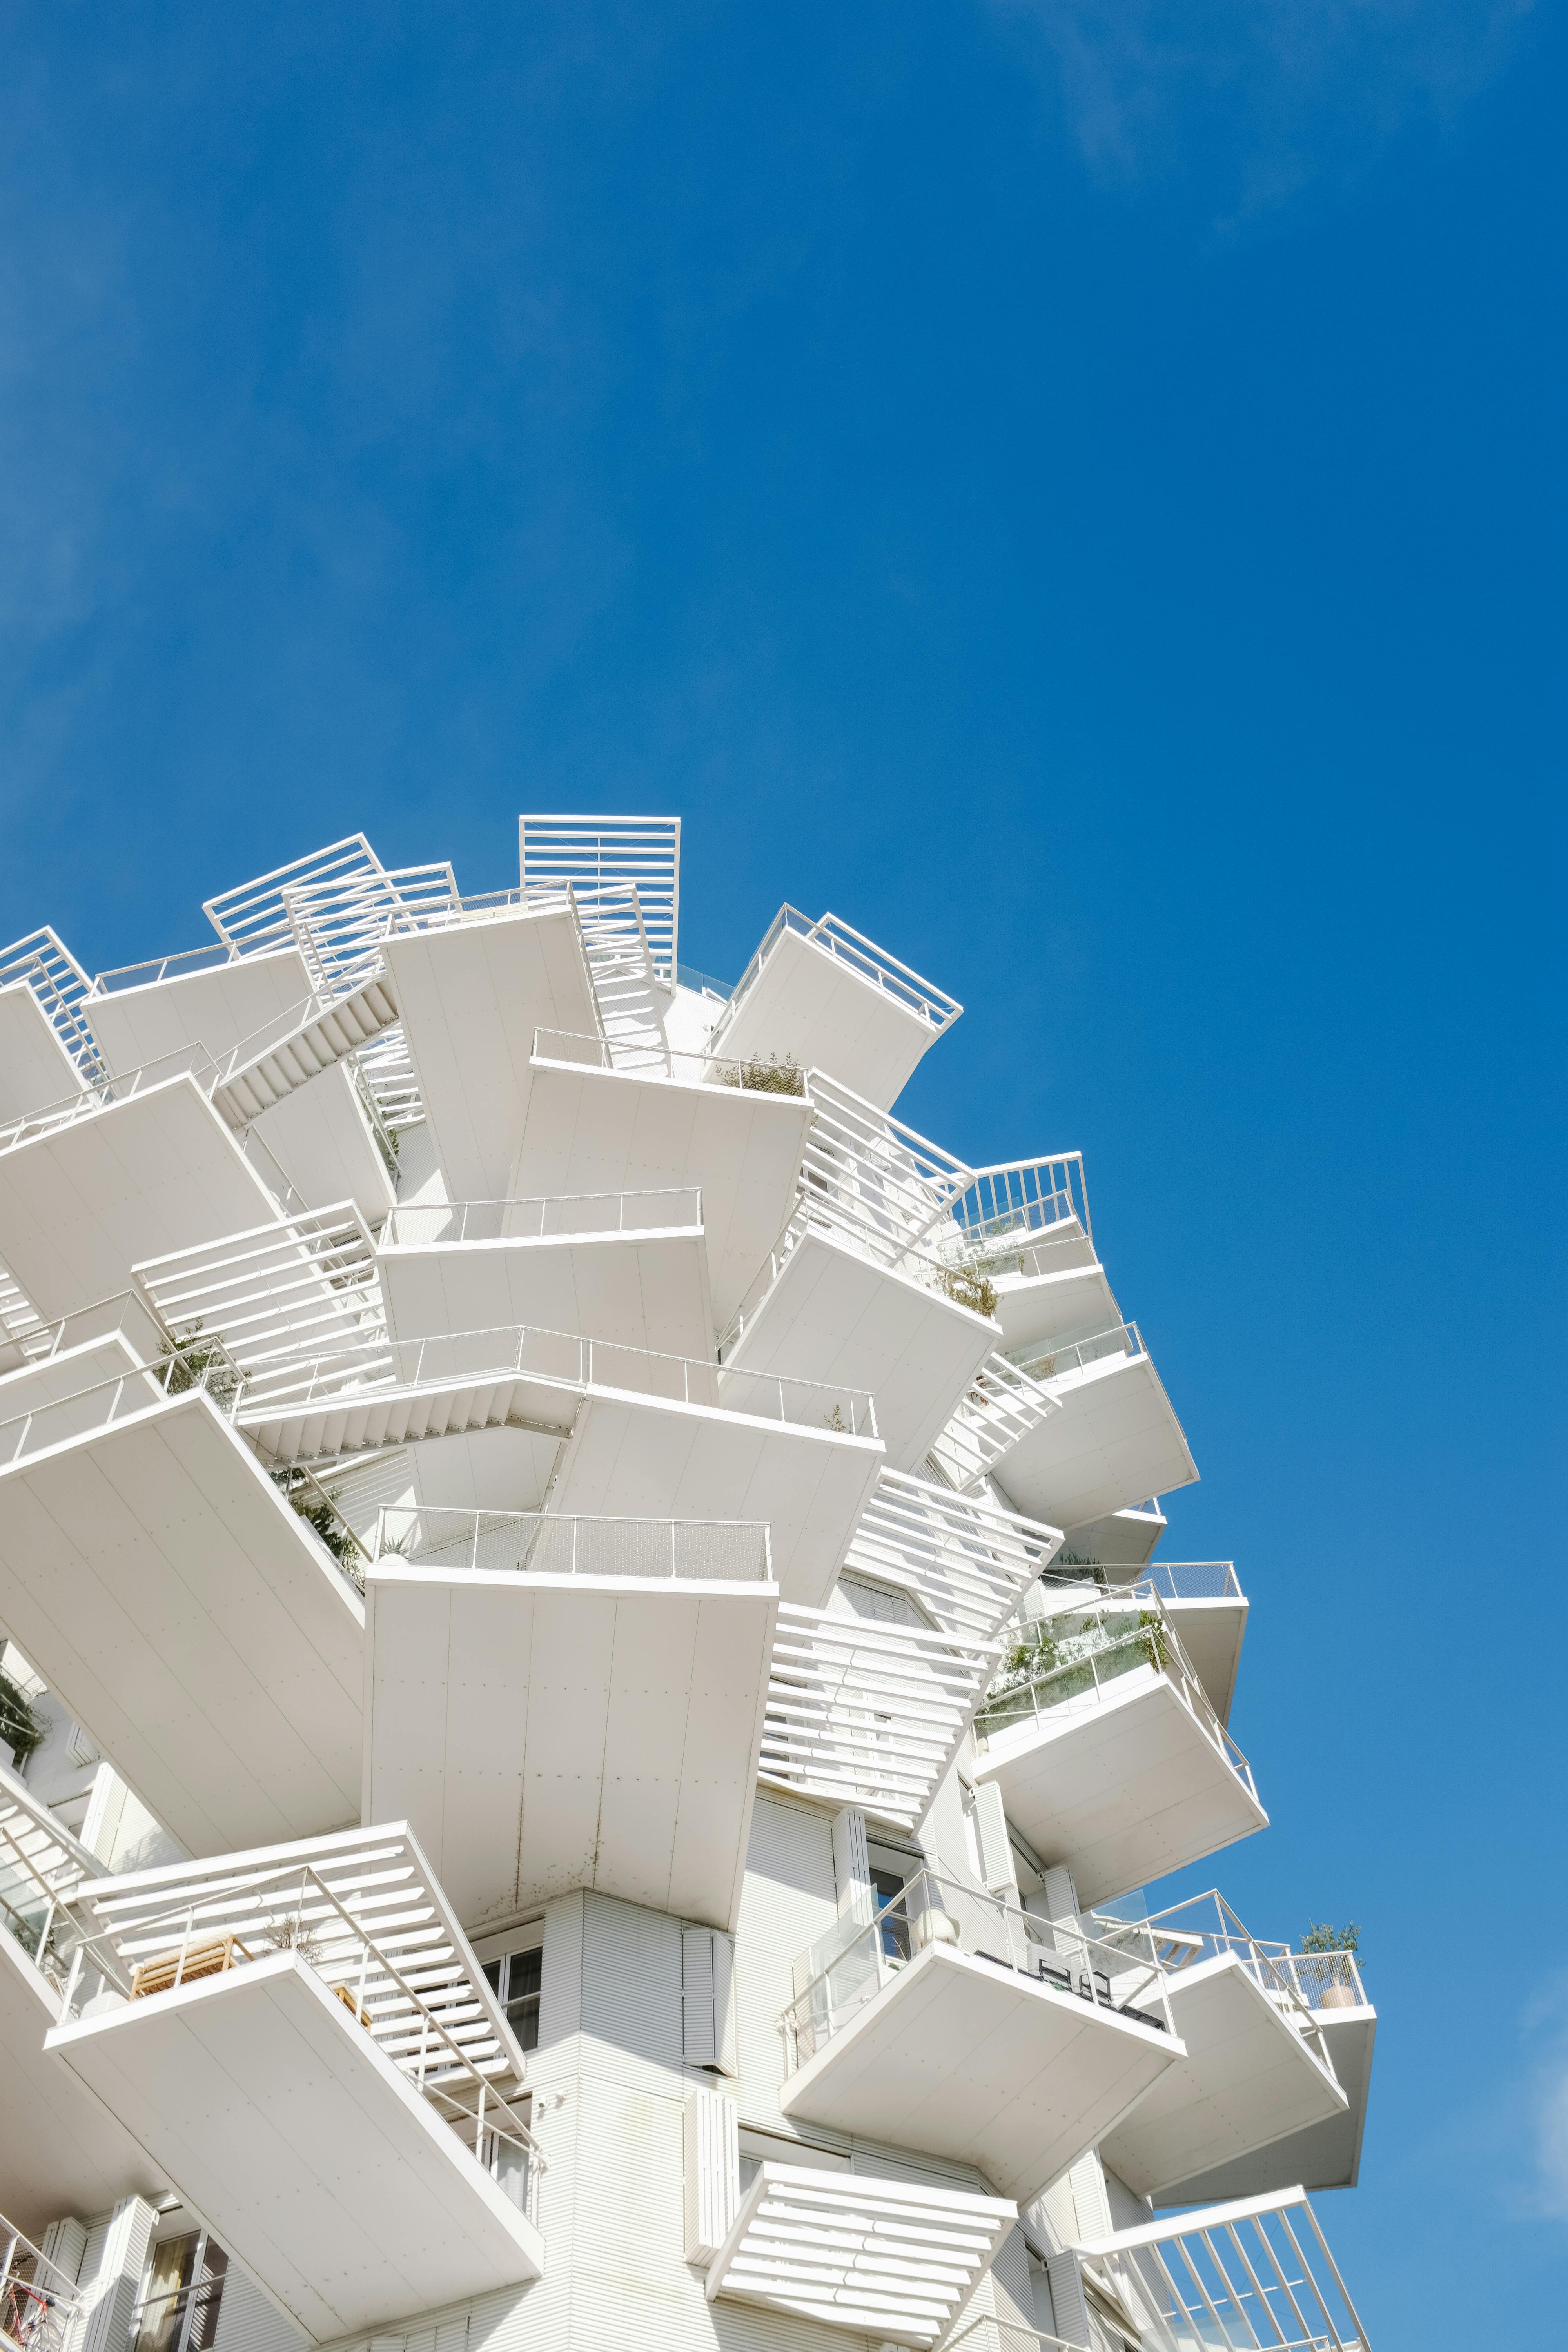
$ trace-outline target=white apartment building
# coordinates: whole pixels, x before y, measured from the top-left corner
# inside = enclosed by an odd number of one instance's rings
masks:
[[[962,1008],[846,921],[781,908],[733,990],[680,965],[679,820],[525,815],[518,887],[465,899],[447,864],[394,872],[356,835],[212,898],[209,945],[92,979],[50,929],[0,953],[0,2321],[8,2352],[933,2352],[1365,2347],[1311,2196],[1356,2181],[1375,2021],[1352,1954],[1255,1937],[1225,1902],[1223,1853],[1268,1819],[1227,1725],[1249,1604],[1230,1564],[1164,1562],[1160,1500],[1198,1473],[1146,1343],[1112,1291],[1077,1151],[976,1170],[895,1116],[900,1089]],[[1213,1854],[1217,1891],[1172,1906],[1159,1882]]]

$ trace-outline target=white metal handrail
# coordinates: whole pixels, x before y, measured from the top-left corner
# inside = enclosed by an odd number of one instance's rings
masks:
[[[0,2338],[19,2352],[61,2352],[73,2328],[79,2300],[79,2286],[16,2226],[0,2215]]]
[[[1079,1340],[1033,1343],[1032,1350],[1020,1349],[1010,1360],[1032,1379],[1048,1387],[1052,1382],[1065,1382],[1088,1370],[1094,1364],[1119,1357],[1133,1360],[1147,1354],[1136,1322],[1126,1321]]]
[[[21,981],[28,986],[71,1063],[88,1083],[106,1076],[106,1066],[82,1007],[89,992],[88,976],[51,926],[46,926],[0,950],[0,988]]]
[[[0,1764],[0,1922],[41,1972],[58,1987],[69,1967],[69,1956],[83,1927],[73,1906],[81,1885],[98,1874],[101,1865],[35,1796],[16,1773]]]
[[[1003,1900],[924,1868],[913,1874],[891,1901],[864,1896],[794,1964],[794,1997],[783,2015],[795,2072],[857,2016],[896,1975],[932,1946],[941,1945],[1017,1971],[1048,1988],[1166,2032],[1173,2032],[1165,1974],[1150,1935],[1120,1924],[1114,1940],[1089,1935],[1075,1920],[1046,1921]]]
[[[928,1024],[938,1036],[958,1017],[963,1008],[956,1001],[830,912],[816,921],[787,903],[778,912],[741,977],[715,1029],[715,1039],[731,1025],[779,939],[789,931],[841,962],[861,979]]]
[[[560,891],[569,886],[580,895],[613,887],[635,887],[654,965],[668,982],[674,976],[678,958],[680,838],[679,817],[524,814],[520,819],[521,876],[525,893]]]
[[[694,1230],[701,1228],[701,1196],[698,1187],[455,1202],[399,1203],[392,1209],[380,1231],[379,1248],[431,1246],[465,1242],[583,1237],[675,1229]]]
[[[1303,2188],[1296,2188],[1191,2210],[1114,2232],[1072,2249],[1090,2277],[1110,2264],[1110,2284],[1138,2323],[1144,2352],[1190,2352],[1197,2345],[1248,2352],[1370,2352],[1368,2336]],[[1331,2294],[1316,2274],[1302,2239],[1308,2232],[1332,2282]],[[1309,2226],[1300,2236],[1290,2216]]]
[[[976,1372],[931,1450],[934,1460],[962,1491],[975,1491],[983,1486],[994,1465],[1035,1428],[1061,1407],[1057,1398],[1026,1370],[994,1349]]]
[[[1075,1151],[1038,1160],[1003,1163],[970,1171],[970,1181],[950,1210],[961,1252],[985,1259],[1026,1250],[1067,1223],[1074,1223],[1089,1237],[1090,1226],[1081,1153]]]
[[[237,959],[233,950],[222,940],[201,947],[101,971],[93,978],[86,995],[89,1000],[157,983],[167,978],[223,968]]]
[[[1152,1587],[1165,1601],[1242,1600],[1246,1598],[1232,1561],[1160,1561],[1150,1562],[1138,1570],[1137,1583]]]
[[[384,1507],[378,1514],[372,1566],[383,1560],[435,1570],[679,1581],[771,1582],[770,1531],[766,1523],[718,1520],[672,1520],[420,1507]]]
[[[1165,1943],[1168,1967],[1186,1969],[1210,1958],[1234,1954],[1264,1990],[1283,2004],[1309,2013],[1343,2006],[1368,2006],[1354,1951],[1348,1949],[1300,1950],[1280,1942],[1253,1937],[1217,1889],[1211,1889],[1149,1916],[1143,1923]]]
[[[1013,1613],[1025,1589],[1047,1568],[1063,1541],[1060,1531],[1005,1509],[983,1495],[963,1495],[926,1478],[884,1469],[855,1529],[844,1563],[845,1570],[909,1590],[939,1627],[966,1637],[993,1640]]]
[[[541,1029],[535,1031],[532,1058],[562,1066],[589,1068],[618,1076],[722,1087],[809,1100],[805,1075],[790,1066],[765,1065],[757,1059],[731,1059],[707,1051],[692,1051],[651,1044],[622,1043],[602,1036]]]

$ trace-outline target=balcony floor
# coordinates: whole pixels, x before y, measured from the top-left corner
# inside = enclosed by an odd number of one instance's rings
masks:
[[[1322,2025],[1337,2077],[1349,2103],[1345,2111],[1291,2133],[1242,2158],[1219,2164],[1166,2188],[1156,2195],[1156,2203],[1180,2205],[1252,2195],[1300,2185],[1310,2191],[1356,2186],[1368,2097],[1376,2021],[1376,2010],[1367,2007],[1315,2012]]]
[[[574,915],[565,907],[543,912],[508,909],[488,919],[388,938],[384,951],[449,1195],[456,1199],[493,1200],[507,1197],[522,1131],[531,1077],[531,1053],[536,1028],[594,1035],[600,1026]]]
[[[543,1058],[534,1061],[522,1145],[514,1179],[500,1192],[525,1197],[691,1187],[700,1188],[714,1326],[726,1327],[791,1213],[812,1107],[805,1099],[733,1087],[588,1067]]]
[[[977,2166],[997,2192],[1024,2200],[1037,2192],[1108,2132],[1184,2054],[1180,2041],[988,1960],[933,1946],[912,1960],[783,2085],[780,2106],[787,2116],[891,2145]]]
[[[364,1820],[410,1822],[458,1913],[470,1931],[580,1886],[723,1928],[735,1924],[752,1805],[778,1597],[773,1585],[447,1570],[387,1564],[367,1575],[367,1711]]]
[[[361,1790],[363,1637],[360,1604],[316,1540],[204,1397],[191,1393],[0,1470],[0,1622],[151,1811],[191,1853],[208,1854],[324,1831],[355,1818]]]
[[[1052,1379],[1046,1382],[1061,1409],[1036,1426],[995,1465],[994,1475],[1015,1509],[1066,1529],[1194,1482],[1198,1475],[1185,1440],[1150,1358],[1142,1356],[1102,1359],[1074,1378]]]
[[[1327,2077],[1300,2037],[1233,1955],[1226,1954],[1179,1972],[1168,1982],[1172,2011],[1188,2054],[1103,2141],[1102,2158],[1137,2194],[1171,2198],[1174,2185],[1227,2164],[1238,2185],[1233,2194],[1258,2194],[1266,2185],[1248,2158],[1287,2135],[1346,2115],[1346,2095]]]
[[[377,1257],[391,1337],[401,1340],[516,1323],[616,1344],[711,1361],[714,1321],[708,1286],[705,1235],[700,1226],[654,1231],[405,1244],[380,1248]]]
[[[44,1319],[51,1320],[126,1289],[133,1265],[254,1227],[277,1216],[277,1206],[226,1126],[189,1076],[182,1076],[0,1154],[0,1255]]]
[[[994,1735],[977,1759],[974,1778],[1000,1788],[1008,1818],[1047,1863],[1068,1864],[1085,1906],[1121,1895],[1268,1826],[1268,1816],[1164,1677],[1147,1665],[1110,1682],[1102,1697],[1065,1701],[1039,1719]]]
[[[801,1069],[820,1068],[882,1111],[889,1109],[936,1035],[931,1024],[854,970],[848,962],[794,930],[783,930],[714,1047],[721,1055],[739,1060],[793,1057]]]
[[[910,1279],[871,1263],[847,1244],[813,1228],[797,1240],[775,1281],[725,1359],[727,1366],[843,1384],[872,1394],[889,1469],[910,1471],[921,1462],[995,1342],[990,1320]]]
[[[51,2032],[47,2045],[164,2167],[207,2225],[316,2342],[378,2326],[541,2275],[544,2251],[538,2232],[479,2168],[436,2108],[412,2087],[331,1990],[292,1952],[284,1952]]]

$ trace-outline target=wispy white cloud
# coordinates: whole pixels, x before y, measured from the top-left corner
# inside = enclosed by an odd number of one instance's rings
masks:
[[[993,11],[1023,33],[1051,67],[1071,131],[1096,176],[1133,184],[1190,167],[1226,184],[1222,205],[1233,218],[1268,210],[1321,177],[1355,172],[1413,119],[1445,120],[1502,68],[1534,0],[986,0]]]
[[[1526,2008],[1522,2021],[1529,2056],[1525,2088],[1534,2172],[1524,2203],[1534,2217],[1568,2221],[1568,1976],[1559,1976],[1537,1990]]]

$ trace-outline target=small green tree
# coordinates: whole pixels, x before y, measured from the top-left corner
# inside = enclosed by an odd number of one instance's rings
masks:
[[[1305,1952],[1324,1952],[1343,1951],[1359,1955],[1359,1926],[1352,1921],[1341,1929],[1326,1923],[1311,1922],[1302,1940],[1301,1950]]]

